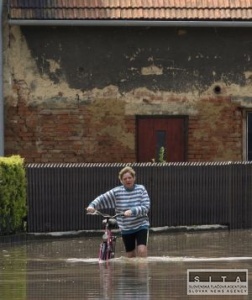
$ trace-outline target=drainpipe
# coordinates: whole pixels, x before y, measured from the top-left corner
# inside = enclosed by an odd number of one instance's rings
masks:
[[[4,156],[4,107],[3,88],[3,58],[3,54],[2,37],[3,25],[2,14],[3,4],[3,0],[0,0],[0,156]]]
[[[234,27],[232,28],[241,27],[252,27],[252,21],[191,21],[185,20],[187,21],[152,21],[146,20],[142,21],[132,20],[30,20],[12,19],[8,21],[10,25],[27,26],[103,26],[124,27],[122,26],[131,27],[177,27]]]

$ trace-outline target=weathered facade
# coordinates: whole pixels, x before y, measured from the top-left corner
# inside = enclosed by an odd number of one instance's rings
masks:
[[[86,26],[54,26],[8,25],[7,19],[4,28],[4,91],[5,113],[5,155],[19,154],[29,162],[125,162],[150,161],[157,159],[159,147],[165,147],[165,161],[232,161],[249,159],[249,142],[251,138],[248,124],[252,105],[252,45],[251,41],[252,27],[232,26],[220,27],[195,25],[175,26]],[[154,125],[161,121],[169,120],[168,125]],[[147,119],[141,128],[141,119]]]

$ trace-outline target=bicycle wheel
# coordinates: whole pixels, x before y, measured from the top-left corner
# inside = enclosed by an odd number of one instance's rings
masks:
[[[115,258],[115,250],[116,240],[116,236],[112,236],[112,239],[110,249],[109,258]]]
[[[101,260],[105,260],[109,259],[107,257],[107,247],[108,249],[107,244],[107,242],[103,242],[102,244],[101,242],[100,248],[99,259]]]
[[[107,244],[106,255],[106,259],[108,260],[112,258],[114,258],[114,254],[112,250],[112,246],[110,243],[108,246]]]

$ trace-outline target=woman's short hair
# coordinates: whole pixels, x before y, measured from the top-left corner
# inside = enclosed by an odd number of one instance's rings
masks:
[[[135,171],[129,166],[124,167],[121,171],[120,169],[119,175],[119,179],[122,180],[123,175],[128,172],[133,176],[131,177],[135,177]]]

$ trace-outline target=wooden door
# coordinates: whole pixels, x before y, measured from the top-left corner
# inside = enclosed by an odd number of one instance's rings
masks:
[[[158,163],[159,159],[160,148],[164,146],[164,160],[168,162],[179,162],[186,161],[186,137],[187,117],[157,117],[139,116],[137,119],[137,152],[138,162],[150,162],[154,160]]]

